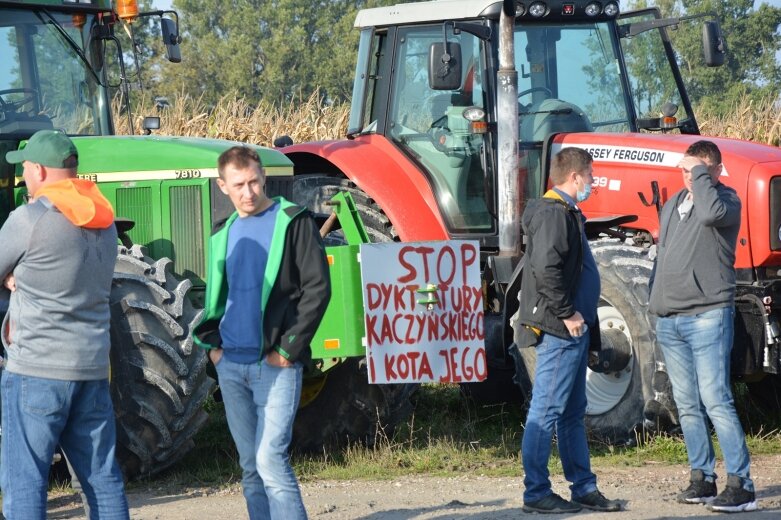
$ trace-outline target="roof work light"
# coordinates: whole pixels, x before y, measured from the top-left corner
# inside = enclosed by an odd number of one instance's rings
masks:
[[[541,20],[552,21],[602,21],[616,18],[619,13],[618,0],[534,0],[529,3],[525,2],[516,2],[515,18],[527,22]]]

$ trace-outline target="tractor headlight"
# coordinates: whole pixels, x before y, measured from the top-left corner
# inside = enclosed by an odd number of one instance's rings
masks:
[[[619,7],[617,3],[615,2],[610,2],[605,5],[603,12],[606,16],[610,17],[614,17],[618,15],[619,11]]]
[[[544,2],[538,1],[534,1],[529,7],[528,12],[532,17],[539,18],[547,14],[547,6]]]

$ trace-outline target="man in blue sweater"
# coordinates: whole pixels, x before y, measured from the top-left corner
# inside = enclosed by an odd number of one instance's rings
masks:
[[[754,489],[749,470],[750,461],[744,434],[735,410],[730,385],[730,356],[733,340],[735,309],[735,250],[741,216],[741,203],[735,191],[718,181],[723,169],[720,149],[711,141],[698,141],[689,147],[680,163],[685,187],[665,203],[660,216],[660,233],[651,284],[649,311],[657,315],[656,334],[666,362],[691,467],[690,486],[677,497],[681,503],[708,503],[711,510],[726,512],[752,511],[757,508]],[[708,417],[716,430],[724,457],[728,476],[725,490],[717,497],[714,450],[708,424]]]
[[[207,350],[217,372],[230,430],[237,447],[243,472],[242,487],[251,520],[298,520],[307,518],[296,478],[290,465],[287,450],[292,438],[292,429],[302,387],[302,374],[311,357],[310,344],[330,300],[330,278],[322,240],[308,211],[281,198],[268,198],[265,193],[265,174],[258,153],[248,146],[236,146],[225,151],[218,159],[218,186],[230,199],[236,210],[226,222],[218,224],[210,240],[205,318],[195,331],[197,344]]]

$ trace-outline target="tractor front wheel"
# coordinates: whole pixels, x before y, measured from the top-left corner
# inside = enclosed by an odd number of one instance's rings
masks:
[[[598,310],[603,347],[612,354],[607,359],[609,368],[604,372],[597,372],[587,369],[586,393],[587,397],[586,422],[591,437],[613,444],[634,444],[646,428],[670,423],[666,408],[659,406],[648,406],[648,402],[657,399],[668,402],[652,389],[652,381],[656,367],[655,334],[648,312],[648,284],[652,266],[644,249],[625,245],[609,239],[591,243],[592,252],[599,270],[601,282],[601,292]],[[527,377],[516,378],[523,383],[533,385],[535,377],[536,353],[534,348],[519,349]],[[528,396],[530,388],[521,388]],[[656,412],[660,416],[648,417]]]
[[[194,308],[187,295],[192,283],[188,280],[180,280],[169,272],[170,259],[151,260],[138,245],[129,249],[119,246],[110,300],[111,318],[111,390],[117,425],[117,457],[127,479],[153,475],[169,467],[180,459],[194,446],[193,438],[208,418],[202,406],[214,388],[214,381],[206,375],[207,359],[205,352],[193,345],[191,330],[199,323],[203,311]]]

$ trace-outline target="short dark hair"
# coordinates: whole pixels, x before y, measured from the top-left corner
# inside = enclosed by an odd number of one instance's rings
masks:
[[[716,144],[707,140],[701,140],[694,143],[687,148],[685,155],[701,158],[706,158],[710,159],[714,166],[722,163],[722,159],[720,151]]]
[[[568,174],[573,171],[580,172],[584,171],[593,161],[592,157],[586,150],[575,147],[569,147],[563,149],[551,159],[550,178],[554,185],[558,185],[566,182]]]
[[[222,153],[218,159],[218,173],[221,179],[224,179],[224,173],[225,169],[228,165],[232,165],[237,168],[245,168],[253,164],[257,164],[262,172],[263,170],[263,164],[256,150],[244,145],[239,145],[230,148]]]

